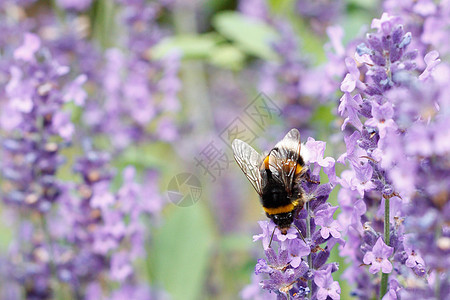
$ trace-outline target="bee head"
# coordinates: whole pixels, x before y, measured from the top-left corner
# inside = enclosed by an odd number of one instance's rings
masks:
[[[286,229],[290,227],[293,222],[294,216],[294,215],[293,211],[290,212],[284,213],[274,214],[270,216],[274,223],[279,227],[282,232],[282,233],[287,231],[281,229]]]

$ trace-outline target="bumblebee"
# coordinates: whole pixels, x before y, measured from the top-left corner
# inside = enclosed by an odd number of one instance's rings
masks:
[[[282,234],[286,234],[288,229],[293,225],[294,219],[302,208],[307,199],[305,193],[300,184],[302,180],[307,178],[306,174],[308,170],[300,153],[301,149],[300,134],[297,129],[291,129],[282,140],[271,149],[267,155],[261,155],[246,143],[236,138],[232,143],[232,147],[235,159],[237,163],[259,195],[262,206],[268,218],[272,219],[279,229]],[[297,228],[302,238],[301,232]]]

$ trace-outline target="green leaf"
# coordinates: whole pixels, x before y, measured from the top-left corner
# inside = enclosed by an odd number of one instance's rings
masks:
[[[132,145],[126,148],[117,159],[115,163],[116,167],[122,168],[128,165],[132,165],[138,168],[156,168],[160,169],[172,166],[165,161],[160,158],[164,157],[174,157],[173,150],[169,144],[161,142],[154,142],[156,143],[144,144],[140,144]]]
[[[347,6],[348,6],[350,10],[357,8],[361,9],[376,11],[379,5],[379,2],[374,0],[347,0]]]
[[[368,30],[373,18],[371,14],[365,11],[359,11],[354,13],[349,13],[349,15],[344,21],[342,26],[345,33],[344,40],[343,38],[344,45],[353,40],[357,37],[362,35],[365,31],[361,31],[364,29]]]
[[[65,181],[74,181],[78,182],[80,178],[80,176],[73,171],[73,163],[74,165],[76,159],[83,155],[83,149],[79,147],[75,146],[71,146],[73,147],[67,147],[60,150],[61,155],[66,158],[66,160],[57,170],[57,175],[58,179]]]
[[[13,231],[9,225],[3,222],[0,222],[0,255],[2,255],[6,254],[11,242],[12,242],[14,236],[13,235]],[[3,214],[5,213],[3,208],[1,204],[0,206],[0,213]]]
[[[63,109],[63,110],[68,112],[69,113],[70,113],[72,123],[79,124],[81,121],[83,112],[83,108],[75,104],[71,98],[71,101],[64,104]]]
[[[334,113],[335,107],[335,103],[329,103],[318,106],[311,118],[311,122],[312,126],[316,129],[317,133],[317,138],[320,140],[325,140],[325,141],[329,138],[330,132],[330,128],[334,126],[332,124],[336,118]],[[337,153],[328,153],[332,156]],[[327,152],[329,149],[327,146]]]
[[[340,255],[338,246],[337,245],[333,247],[333,248],[328,259],[328,262],[338,262],[339,264],[339,268],[337,272],[333,273],[333,276],[334,280],[338,280],[341,290],[341,295],[342,299],[356,299],[351,295],[352,289],[352,288],[348,283],[346,280],[341,280],[344,272],[348,266],[348,264],[346,264],[344,259],[342,255]]]
[[[212,245],[212,224],[208,217],[208,211],[200,202],[199,204],[190,207],[182,208],[175,207],[171,210],[169,215],[165,217],[166,222],[153,238],[153,250],[150,257],[150,266],[156,285],[161,284],[167,292],[168,291],[174,300],[180,299],[201,299],[202,292],[204,289],[203,285],[206,279],[210,256],[210,252]]]
[[[237,12],[226,11],[215,15],[212,22],[217,31],[236,44],[240,49],[249,54],[268,60],[277,60],[277,55],[270,45],[279,38],[276,30],[265,23],[256,19],[249,18]]]
[[[335,106],[334,102],[329,104],[325,104],[318,106],[313,115],[312,116],[312,122],[318,122],[323,124],[323,126],[329,128],[330,123],[334,121],[335,117],[333,110]]]
[[[293,4],[293,0],[269,0],[269,5],[274,12],[277,13],[283,12],[286,8],[291,8],[296,3],[294,2]]]
[[[216,45],[221,41],[221,37],[219,35],[212,33],[207,34],[195,35],[179,35],[165,38],[152,48],[150,50],[150,57],[157,59],[163,58],[164,56],[173,51],[180,51],[184,59],[192,59],[207,58]]]
[[[214,65],[224,68],[233,70],[237,70],[242,69],[245,56],[239,49],[231,45],[226,44],[224,45],[218,46],[214,48],[209,57],[209,62]]]
[[[223,251],[237,251],[248,252],[253,246],[254,245],[252,239],[250,238],[248,234],[244,234],[236,233],[237,234],[233,234],[227,235],[221,238],[221,242],[220,247]]]
[[[303,56],[307,56],[304,54],[308,54],[308,58],[309,57],[313,58],[312,63],[318,65],[326,61],[326,57],[325,52],[323,46],[325,41],[316,33],[312,31],[309,24],[304,20],[300,18],[296,15],[290,15],[290,19],[295,30],[295,32],[300,38],[300,51],[304,52]]]

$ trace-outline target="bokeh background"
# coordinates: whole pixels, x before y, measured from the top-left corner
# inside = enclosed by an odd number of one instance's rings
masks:
[[[12,1],[2,0],[0,4],[0,70],[2,124],[12,122],[5,103],[11,99],[11,66],[15,65],[23,74],[16,77],[19,87],[27,86],[26,77],[50,82],[60,98],[70,93],[70,99],[49,104],[42,99],[34,104],[51,112],[64,111],[58,128],[39,127],[45,132],[33,140],[25,128],[17,134],[4,125],[1,132],[3,145],[2,170],[11,170],[11,163],[30,169],[29,187],[45,186],[35,164],[24,164],[19,160],[25,156],[17,149],[29,138],[33,141],[32,151],[49,165],[50,185],[61,195],[87,201],[84,192],[95,194],[100,201],[118,201],[108,222],[93,217],[83,223],[82,214],[93,216],[99,211],[94,209],[77,210],[55,196],[51,200],[26,198],[26,194],[11,196],[11,186],[18,179],[3,173],[0,231],[1,279],[0,288],[3,299],[18,299],[27,293],[35,295],[33,299],[91,297],[142,299],[135,293],[150,290],[154,299],[236,299],[251,279],[256,261],[263,254],[260,242],[252,242],[252,236],[261,233],[257,221],[265,219],[256,194],[234,162],[230,146],[231,139],[241,133],[260,151],[268,150],[291,128],[299,128],[303,140],[310,136],[327,142],[326,156],[339,157],[345,150],[340,130],[342,121],[337,115],[339,85],[344,76],[343,57],[354,54],[355,46],[369,28],[372,19],[381,15],[382,1],[337,0],[333,1],[283,0],[279,1],[241,0],[194,1],[96,0]],[[350,299],[350,288],[340,277],[346,266],[336,246],[329,260],[340,262],[341,270],[332,276],[341,284],[343,299]],[[65,273],[52,278],[48,265],[49,260],[58,265],[63,254],[70,253]],[[97,242],[99,227],[109,232],[97,250],[92,250],[88,244]],[[141,210],[124,209],[130,195],[136,196],[132,203]],[[54,63],[70,68],[65,72],[53,74]],[[46,112],[26,122],[39,125]],[[49,144],[58,147],[54,152],[40,149]],[[337,206],[336,191],[332,192],[330,202]],[[124,222],[126,229],[107,229]],[[94,174],[106,184],[98,188]],[[135,217],[138,229],[128,226]],[[85,250],[91,259],[78,258]],[[23,45],[24,57],[16,51]],[[72,236],[79,230],[84,238]],[[85,295],[74,293],[77,288],[84,291]],[[80,218],[70,219],[75,210]],[[88,269],[83,271],[77,270],[81,264]],[[134,250],[139,253],[131,257],[127,255]],[[72,278],[81,277],[74,285]],[[25,63],[16,63],[20,56]]]

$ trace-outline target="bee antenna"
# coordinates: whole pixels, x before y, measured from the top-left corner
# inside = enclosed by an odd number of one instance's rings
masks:
[[[303,236],[301,232],[297,226],[293,223],[292,224],[297,230],[301,238],[305,243],[306,244],[307,244],[306,241]]]
[[[269,241],[269,246],[268,246],[270,249],[273,238],[276,227],[274,227],[274,229],[271,235],[270,242]]]

